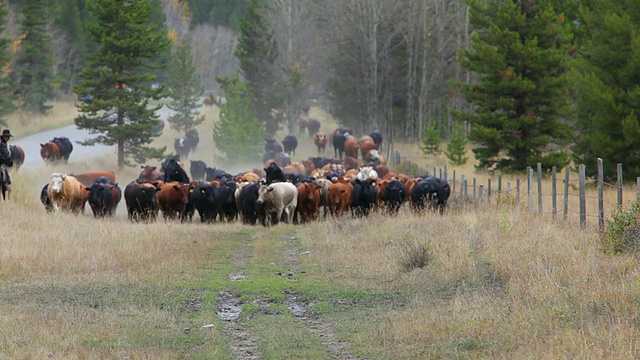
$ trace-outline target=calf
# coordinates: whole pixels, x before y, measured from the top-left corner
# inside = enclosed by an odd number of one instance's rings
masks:
[[[98,181],[85,189],[88,193],[88,202],[96,218],[114,215],[117,207],[122,198],[122,192],[118,184],[110,181]]]
[[[359,217],[368,216],[371,210],[375,207],[376,199],[375,187],[373,186],[372,181],[363,181],[359,179],[353,180],[353,184],[351,200],[351,210],[354,215]]]
[[[314,143],[318,149],[318,153],[325,153],[325,150],[327,142],[327,135],[321,132],[317,132],[314,136]]]
[[[443,213],[450,195],[450,188],[448,183],[444,180],[432,176],[424,179],[413,186],[411,198],[415,210],[423,210],[429,208],[438,209],[441,214]]]
[[[338,179],[338,181],[329,186],[327,193],[327,202],[329,210],[332,216],[337,216],[341,215],[346,214],[349,208],[353,186],[347,181],[343,179]]]
[[[291,156],[292,154],[295,155],[295,151],[298,145],[298,141],[296,136],[292,134],[287,134],[289,135],[286,135],[282,142],[284,152]]]
[[[300,218],[300,223],[309,223],[317,218],[320,201],[320,190],[321,185],[305,182],[297,186],[298,192],[298,203],[295,212]]]
[[[206,178],[206,172],[207,166],[205,162],[204,161],[196,160],[191,160],[190,163],[190,173],[192,180],[197,181],[204,181]]]
[[[407,189],[403,183],[395,179],[388,182],[384,188],[382,193],[382,197],[383,201],[386,205],[388,210],[391,215],[397,215],[402,205],[406,199],[407,193]]]
[[[157,219],[158,209],[158,202],[156,197],[157,187],[158,183],[148,183],[150,182],[141,183],[134,181],[125,186],[124,196],[128,214],[128,219],[131,221],[137,221],[141,220],[146,221],[154,221]]]
[[[184,184],[177,182],[167,182],[159,186],[159,189],[156,195],[158,200],[158,204],[165,220],[180,218],[183,221],[186,217],[186,208],[189,198],[189,192],[193,187],[188,184]]]
[[[215,187],[208,183],[201,181],[189,194],[188,206],[189,210],[187,215],[190,221],[197,210],[201,223],[210,223],[214,221],[215,211]]]
[[[264,210],[261,211],[262,206],[257,205],[257,201],[259,197],[258,191],[260,186],[256,183],[249,183],[241,187],[238,198],[238,207],[240,212],[241,212],[243,224],[251,225],[255,225],[257,221],[262,215],[262,220],[261,222],[264,226]]]
[[[267,220],[264,225],[270,222],[272,224],[277,224],[284,213],[286,216],[286,222],[291,223],[296,209],[298,197],[298,192],[296,187],[290,183],[282,182],[284,183],[274,183],[270,185],[261,185],[259,189],[259,196],[257,202],[258,205],[263,205]]]

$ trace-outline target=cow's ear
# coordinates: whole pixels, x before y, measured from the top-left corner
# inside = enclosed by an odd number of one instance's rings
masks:
[[[270,186],[270,187],[267,188],[267,192],[270,192],[274,190],[275,188]]]
[[[89,191],[92,189],[89,187],[83,186],[84,190]]]
[[[44,147],[44,144],[40,143],[40,146],[43,147]]]
[[[143,165],[141,165],[141,168],[144,169],[146,167]]]
[[[173,188],[178,191],[182,189],[181,188],[179,185],[173,185]]]

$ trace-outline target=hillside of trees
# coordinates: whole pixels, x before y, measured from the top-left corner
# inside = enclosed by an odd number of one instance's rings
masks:
[[[636,142],[640,141],[640,100],[638,82],[640,75],[639,38],[640,10],[631,0],[594,0],[575,2],[544,0],[376,0],[136,0],[152,5],[146,21],[169,38],[172,45],[147,57],[138,71],[151,71],[154,83],[168,83],[168,72],[160,69],[168,65],[181,43],[188,43],[196,77],[208,95],[223,95],[221,85],[238,73],[247,90],[238,92],[250,97],[251,109],[268,135],[283,127],[293,131],[303,108],[311,103],[325,107],[342,125],[354,127],[359,134],[379,129],[389,141],[422,141],[427,130],[436,129],[444,141],[451,137],[453,129],[462,129],[480,166],[516,171],[540,161],[545,168],[568,165],[572,160],[592,165],[601,156],[609,167],[621,162],[629,180],[640,175],[640,156]],[[97,63],[89,61],[102,47],[90,34],[87,25],[97,22],[91,4],[119,4],[122,0],[20,0],[3,3],[2,26],[3,77],[0,82],[0,117],[12,111],[47,112],[47,100],[65,96],[76,99],[86,95],[73,93],[83,69]],[[247,113],[229,109],[228,114]]]

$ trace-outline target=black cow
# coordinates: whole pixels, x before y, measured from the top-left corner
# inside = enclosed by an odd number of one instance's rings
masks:
[[[40,200],[43,205],[44,205],[47,212],[53,212],[54,209],[53,204],[48,195],[48,187],[49,183],[45,184],[41,191],[40,196]]]
[[[199,143],[199,135],[197,130],[192,128],[187,131],[186,134],[185,138],[187,142],[187,146],[188,146],[190,152],[194,152],[196,149]]]
[[[219,215],[221,221],[226,220],[230,222],[236,219],[238,211],[236,202],[235,201],[235,197],[236,181],[228,181],[220,184],[220,187],[216,187],[214,191],[214,197],[215,209],[214,220]]]
[[[88,202],[96,218],[114,215],[117,207],[122,198],[122,192],[118,184],[105,177],[98,177],[91,186],[85,189],[89,192]]]
[[[332,142],[334,149],[334,156],[338,158],[343,158],[345,150],[345,145],[346,139],[347,139],[345,135],[340,133],[341,132],[336,132],[333,136]]]
[[[67,162],[73,149],[73,146],[70,140],[66,137],[54,137],[52,141],[54,143],[58,146],[60,154],[60,158]]]
[[[264,168],[266,175],[266,184],[269,185],[274,182],[286,182],[286,179],[284,174],[281,168],[275,163],[271,163],[268,167]]]
[[[190,163],[190,174],[192,179],[196,181],[204,181],[206,177],[206,172],[207,166],[205,162],[204,161],[196,160],[191,160]]]
[[[141,220],[146,221],[153,220],[154,222],[157,218],[159,208],[156,196],[157,189],[153,183],[140,183],[133,181],[125,187],[124,196],[128,214],[128,219],[131,221],[137,221]]]
[[[387,206],[389,213],[393,215],[397,215],[402,205],[406,199],[407,194],[407,190],[405,185],[401,182],[395,179],[392,179],[383,190],[382,198],[384,202]]]
[[[282,142],[284,152],[291,156],[292,154],[295,155],[295,151],[298,145],[298,141],[296,136],[292,134],[287,134],[289,135],[286,135]]]
[[[177,181],[184,184],[190,182],[189,178],[185,171],[175,159],[170,159],[168,163],[167,163],[165,167],[164,178],[164,182]]]
[[[205,171],[206,174],[205,179],[207,181],[219,180],[222,179],[229,180],[233,178],[233,175],[232,175],[221,169],[207,167]]]
[[[415,185],[412,191],[412,202],[415,210],[423,210],[429,208],[438,209],[442,215],[444,211],[451,191],[449,184],[444,180],[432,176],[424,179]]]
[[[333,159],[328,158],[324,157],[311,157],[310,159],[313,163],[313,164],[316,169],[320,169],[326,165],[329,164],[333,163]]]
[[[190,150],[190,145],[188,144],[188,140],[185,138],[176,138],[174,142],[174,149],[180,160],[187,158],[189,154]]]
[[[243,187],[240,191],[238,203],[242,216],[242,220],[243,224],[252,225],[256,225],[256,223],[259,218],[260,210],[261,206],[257,204],[257,200],[259,196],[258,192],[260,185],[256,183],[249,183]]]
[[[321,125],[320,121],[319,121],[315,119],[309,119],[307,126],[309,137],[313,137],[316,133],[320,131]]]
[[[383,139],[382,134],[377,130],[372,131],[369,135],[373,140],[377,148],[380,148],[380,146],[382,143]]]
[[[372,210],[376,203],[376,197],[375,188],[370,180],[363,181],[359,179],[355,179],[352,183],[353,187],[351,199],[351,208],[352,214],[359,217],[368,216],[370,211]]]
[[[264,151],[267,152],[271,152],[276,153],[283,152],[283,146],[273,138],[266,138],[265,141]]]
[[[201,182],[190,192],[189,196],[187,214],[188,212],[189,221],[191,221],[195,211],[197,211],[200,217],[201,223],[213,223],[216,212],[215,205],[215,191],[216,187],[213,185],[205,182]]]

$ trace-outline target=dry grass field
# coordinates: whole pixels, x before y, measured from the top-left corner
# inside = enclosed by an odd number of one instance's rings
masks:
[[[582,358],[587,359],[630,359],[640,357],[640,272],[635,254],[613,255],[603,253],[593,217],[583,231],[575,217],[564,221],[529,213],[524,187],[520,205],[505,200],[479,203],[455,201],[443,216],[433,213],[417,215],[405,208],[397,218],[377,213],[366,219],[330,219],[303,226],[283,225],[268,229],[232,224],[212,224],[165,222],[146,224],[128,223],[122,202],[115,218],[99,220],[90,215],[46,214],[37,197],[52,168],[44,165],[36,170],[15,172],[12,199],[1,203],[0,277],[0,358],[128,359],[455,359],[459,358],[526,359]],[[193,157],[214,165],[215,152],[210,135],[216,109],[210,108],[199,130],[202,145]],[[71,163],[64,169],[73,172],[114,168],[115,160],[108,157],[89,162]],[[473,172],[473,167],[455,170],[485,183],[487,174]],[[302,137],[298,157],[308,157],[316,152]],[[117,172],[122,185],[135,178],[138,169]],[[428,167],[445,165],[416,154],[411,159]],[[167,129],[157,143],[171,146],[176,133]],[[625,202],[636,196],[631,186],[625,192]],[[594,198],[588,198],[588,210],[595,215]],[[543,194],[551,186],[545,179]],[[244,169],[255,164],[237,164]],[[613,192],[604,195],[613,202]]]

